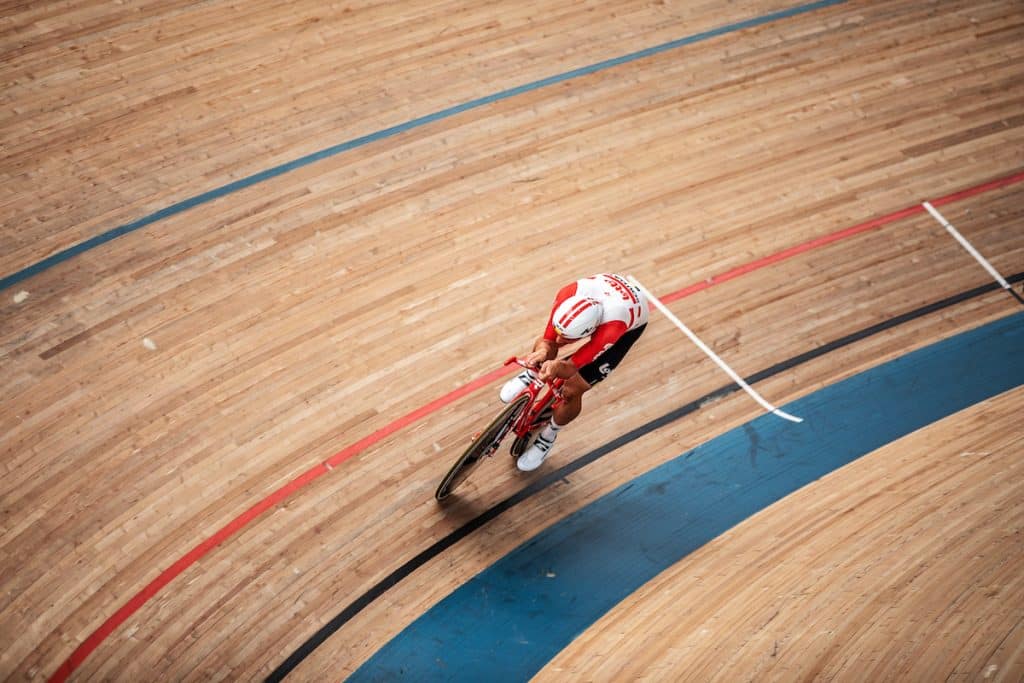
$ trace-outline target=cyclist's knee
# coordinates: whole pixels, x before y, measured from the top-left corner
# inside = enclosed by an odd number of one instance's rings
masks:
[[[590,389],[590,385],[577,374],[564,383],[561,390],[563,398],[566,402],[573,402],[581,400],[583,394]]]

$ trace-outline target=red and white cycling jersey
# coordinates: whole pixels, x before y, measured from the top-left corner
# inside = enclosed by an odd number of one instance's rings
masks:
[[[562,288],[557,294],[543,337],[554,342],[557,336],[552,320],[554,312],[563,301],[574,295],[590,297],[600,301],[603,307],[602,320],[588,341],[571,356],[570,360],[577,368],[581,368],[597,358],[627,332],[648,323],[649,307],[645,295],[622,276],[615,274],[599,274],[592,277],[581,279]]]

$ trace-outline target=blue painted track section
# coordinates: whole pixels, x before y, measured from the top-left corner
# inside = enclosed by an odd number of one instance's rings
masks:
[[[240,179],[178,202],[141,218],[108,231],[52,255],[13,274],[0,278],[0,290],[8,288],[21,281],[119,237],[190,209],[314,163],[458,114],[549,86],[642,59],[698,42],[792,17],[801,14],[844,3],[848,0],[819,0],[814,2],[793,7],[715,28],[618,57],[545,78],[454,106],[357,138],[346,141]]]
[[[383,647],[349,678],[354,681],[402,680],[527,681],[580,633],[649,580],[728,529],[808,483],[911,432],[1024,383],[1024,313],[1019,313],[903,356],[789,404],[785,409],[806,419],[798,426],[767,414],[733,430],[620,487],[544,531],[456,590]]]

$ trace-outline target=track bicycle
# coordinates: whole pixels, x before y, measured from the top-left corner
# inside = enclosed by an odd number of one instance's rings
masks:
[[[561,402],[561,387],[565,380],[543,381],[535,377],[531,383],[512,399],[484,429],[476,435],[463,454],[453,464],[435,492],[435,500],[442,501],[464,482],[481,461],[496,452],[510,431],[516,435],[510,449],[511,456],[517,457],[525,451],[535,433],[547,423],[555,407]],[[530,370],[534,370],[516,357],[505,360],[504,366],[516,364]]]

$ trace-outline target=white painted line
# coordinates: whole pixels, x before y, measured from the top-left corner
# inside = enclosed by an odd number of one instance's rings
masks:
[[[694,343],[707,355],[735,382],[766,410],[779,417],[799,424],[803,419],[789,414],[777,408],[768,402],[752,388],[713,351],[708,347],[648,290],[632,276],[627,276],[628,280],[645,294],[649,301],[674,324]]]
[[[1011,286],[980,253],[967,241],[929,202],[925,201],[923,205],[926,210],[971,254],[988,272],[1003,288],[1008,290],[1013,291]]]

